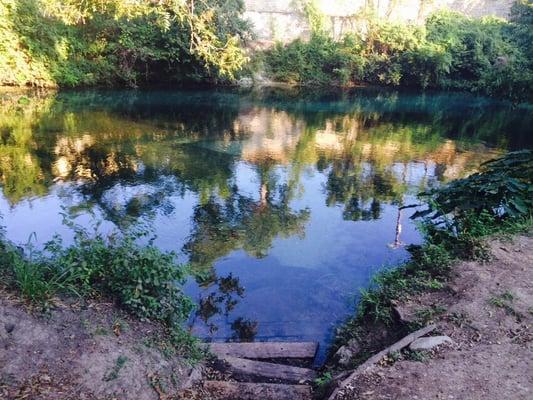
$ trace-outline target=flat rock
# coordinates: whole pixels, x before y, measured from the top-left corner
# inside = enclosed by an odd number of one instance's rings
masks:
[[[422,337],[412,342],[409,347],[410,349],[415,351],[422,350],[430,350],[438,346],[445,344],[452,344],[453,340],[447,336],[430,336],[428,337]]]
[[[209,347],[211,352],[220,357],[227,357],[225,356],[254,359],[278,359],[283,358],[310,359],[314,358],[318,347],[318,342],[254,342],[250,343],[211,343]]]
[[[203,385],[215,399],[220,400],[278,400],[282,399],[293,400],[312,400],[312,395],[310,386],[304,385],[269,384],[267,383],[246,383],[218,381],[205,381]]]
[[[306,382],[315,379],[317,375],[316,371],[311,369],[272,363],[232,357],[224,357],[223,359],[227,365],[229,370],[235,375],[240,377],[244,376],[248,377],[259,378],[278,379],[285,382],[298,383]]]

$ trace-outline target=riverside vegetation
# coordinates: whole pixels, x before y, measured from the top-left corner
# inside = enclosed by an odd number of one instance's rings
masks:
[[[423,315],[404,330],[397,326],[394,315],[394,305],[411,295],[422,292],[442,289],[450,276],[454,264],[460,260],[486,260],[489,256],[486,243],[488,236],[513,234],[532,231],[533,223],[533,152],[528,150],[509,153],[501,158],[483,164],[478,172],[466,178],[453,181],[449,185],[420,194],[428,205],[425,210],[415,212],[412,218],[422,218],[420,225],[425,237],[424,244],[408,246],[412,257],[401,266],[379,273],[374,279],[374,286],[362,293],[356,315],[339,330],[335,348],[353,339],[361,340],[365,334],[365,330],[369,325],[400,328],[397,333],[401,335],[410,330],[418,329],[424,321]],[[358,362],[367,357],[368,353],[363,351],[354,362]]]
[[[320,17],[315,8],[309,6],[305,9],[313,29],[309,41],[297,40],[287,45],[279,43],[264,55],[268,71],[275,80],[305,84],[332,84],[342,85],[365,83],[381,85],[444,89],[465,90],[521,101],[531,101],[531,87],[533,83],[533,2],[529,0],[519,0],[513,5],[509,21],[492,17],[475,19],[450,11],[437,12],[428,18],[424,26],[390,23],[368,15],[363,33],[351,33],[338,40],[333,40],[327,33],[326,20]]]
[[[182,328],[182,322],[187,318],[194,307],[192,300],[182,292],[182,285],[187,275],[187,268],[177,263],[174,252],[163,252],[151,244],[141,246],[137,241],[145,233],[129,233],[106,236],[95,231],[91,232],[67,221],[75,232],[74,243],[65,247],[59,235],[46,244],[43,250],[36,250],[30,243],[23,247],[15,246],[3,237],[4,232],[0,232],[0,274],[2,285],[8,289],[16,291],[33,307],[45,312],[52,305],[58,297],[73,296],[79,298],[81,302],[88,300],[110,300],[133,316],[143,320],[149,320],[161,323],[166,328],[168,345],[177,353],[185,356],[192,361],[202,358],[202,352],[197,345],[197,341]]]
[[[125,2],[121,0],[106,1],[46,0],[1,0],[0,5],[0,85],[56,86],[71,87],[94,85],[113,86],[119,85],[134,86],[162,83],[205,82],[226,83],[262,70],[273,80],[299,84],[348,85],[360,83],[410,87],[466,90],[510,99],[514,101],[530,101],[533,78],[533,2],[529,0],[516,0],[509,21],[492,17],[473,19],[451,12],[439,12],[431,16],[423,26],[383,22],[371,15],[360,15],[362,29],[336,40],[329,37],[326,20],[311,1],[304,1],[302,7],[312,29],[310,40],[297,40],[286,45],[279,43],[272,49],[247,56],[246,45],[253,37],[251,27],[241,16],[244,9],[242,0],[223,1],[207,0],[199,2],[178,0]]]
[[[119,0],[102,1],[98,0],[0,0],[0,85],[56,86],[69,87],[96,85],[109,86],[124,85],[133,87],[142,84],[167,83],[187,81],[215,81],[231,79],[247,60],[241,45],[248,31],[246,22],[239,17],[244,8],[240,0],[226,1],[207,0],[198,2],[174,0],[155,1],[145,0],[130,2]]]
[[[145,234],[133,232],[108,236],[82,228],[67,220],[67,224],[75,231],[74,243],[65,247],[58,236],[47,244],[41,252],[28,245],[24,248],[16,247],[2,236],[0,242],[0,274],[5,287],[16,291],[31,304],[44,308],[52,304],[55,298],[64,295],[77,296],[81,299],[109,299],[136,317],[162,322],[167,328],[169,340],[175,350],[194,359],[201,357],[196,341],[182,329],[181,324],[189,315],[193,308],[192,300],[183,293],[181,288],[188,271],[186,267],[177,263],[175,254],[161,251],[151,243],[140,245],[138,240]],[[423,218],[421,225],[426,240],[422,245],[410,246],[411,259],[403,265],[377,274],[374,287],[362,293],[357,315],[342,328],[337,338],[337,345],[359,337],[363,326],[378,322],[389,327],[393,322],[392,304],[404,296],[422,291],[442,288],[455,261],[459,259],[479,259],[487,256],[483,242],[488,235],[513,233],[531,229],[533,218],[533,151],[525,150],[510,153],[499,159],[482,164],[480,172],[463,179],[453,181],[448,185],[422,194],[428,209],[414,213],[413,218]]]

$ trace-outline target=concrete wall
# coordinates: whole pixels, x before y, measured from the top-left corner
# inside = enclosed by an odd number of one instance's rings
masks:
[[[487,15],[494,15],[505,18],[508,16],[513,0],[316,0],[316,4],[326,17],[332,34],[337,37],[346,32],[357,28],[358,22],[365,13],[372,12],[379,17],[393,21],[397,21],[421,23],[431,13],[439,9],[446,8],[454,10],[470,16],[479,17]],[[244,0],[246,7],[245,17],[252,22],[259,42],[267,43],[275,40],[290,41],[298,37],[306,37],[309,33],[309,28],[305,17],[302,11],[302,0]]]

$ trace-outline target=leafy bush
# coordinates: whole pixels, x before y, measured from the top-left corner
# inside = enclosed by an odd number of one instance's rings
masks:
[[[496,219],[511,218],[522,218],[531,216],[533,208],[533,151],[529,150],[508,153],[506,156],[482,164],[479,172],[466,178],[454,181],[445,187],[433,190],[422,194],[423,197],[428,198],[430,206],[427,210],[415,213],[414,217],[430,215],[433,220],[445,215],[452,214],[455,218],[459,219],[472,212],[476,215],[481,215],[485,213]]]
[[[35,251],[29,243],[23,248],[16,247],[5,239],[5,233],[0,226],[0,282],[9,289],[15,289],[32,305],[37,305],[46,308],[52,303],[54,298],[60,295],[73,295],[83,298],[103,298],[114,301],[117,305],[138,318],[160,321],[166,328],[165,340],[169,343],[171,354],[179,353],[186,356],[188,362],[195,363],[205,356],[205,349],[200,346],[200,342],[182,327],[182,322],[187,319],[194,306],[192,300],[181,292],[188,269],[177,263],[175,254],[160,251],[150,243],[146,245],[136,244],[142,234],[133,234],[106,237],[96,232],[92,234],[68,221],[69,225],[75,230],[75,241],[69,246],[65,247],[58,236],[48,243],[43,252]]]
[[[73,245],[63,248],[59,237],[47,244],[46,249],[53,255],[49,262],[53,263],[60,270],[71,274],[76,285],[84,294],[98,294],[112,298],[121,306],[139,317],[160,320],[168,322],[178,322],[188,317],[193,304],[180,290],[186,276],[186,269],[176,263],[175,254],[162,252],[153,245],[142,246],[136,245],[134,236],[116,237],[106,238],[98,233],[93,237],[78,227],[75,241]]]
[[[196,5],[189,1],[168,0],[157,2],[146,0],[127,2],[120,0],[104,1],[24,0],[1,0],[0,5],[0,84],[9,85],[53,86],[76,86],[102,84],[110,85],[123,84],[133,86],[154,82],[178,82],[186,80],[220,80],[231,79],[247,60],[239,43],[248,37],[248,24],[239,17],[243,9],[243,1],[237,0],[222,3],[215,0],[206,1]]]
[[[315,33],[308,42],[297,40],[286,45],[279,43],[271,50],[266,52],[265,59],[269,72],[274,79],[288,82],[304,84],[328,84],[345,85],[362,82],[374,84],[468,90],[508,98],[514,101],[531,101],[533,81],[533,35],[531,1],[519,1],[514,5],[511,22],[492,17],[475,19],[453,12],[441,11],[430,16],[423,27],[405,24],[396,24],[369,19],[366,34],[348,34],[342,40],[334,41],[325,32]]]
[[[83,297],[102,296],[113,300],[120,306],[138,317],[162,321],[170,326],[176,326],[188,317],[193,307],[193,303],[181,290],[187,271],[185,267],[178,264],[174,253],[164,253],[151,244],[143,246],[136,243],[137,235],[131,235],[106,237],[96,232],[91,236],[88,232],[74,225],[76,233],[74,244],[64,247],[59,237],[48,243],[43,252],[32,251],[24,255],[22,250],[13,246],[1,238],[0,259],[2,268],[0,272],[5,279],[19,289],[22,295],[30,301],[44,304],[60,293],[70,292]]]

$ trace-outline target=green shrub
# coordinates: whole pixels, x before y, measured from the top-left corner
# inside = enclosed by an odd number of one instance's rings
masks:
[[[533,83],[533,29],[531,21],[531,1],[521,1],[514,5],[511,21],[490,17],[476,19],[448,11],[437,12],[428,18],[424,27],[414,25],[389,23],[371,19],[367,21],[366,35],[350,34],[336,42],[323,32],[313,34],[310,40],[306,42],[299,39],[286,45],[279,43],[271,50],[266,52],[265,61],[273,79],[300,84],[324,84],[347,85],[354,83],[367,83],[384,85],[467,90],[510,99],[517,102],[532,100],[531,87]]]
[[[238,0],[221,3],[215,0],[203,2],[190,9],[188,2],[166,1],[157,3],[147,0],[128,2],[120,0],[104,1],[24,0],[1,0],[0,5],[0,84],[42,86],[79,86],[101,84],[111,85],[122,84],[133,86],[154,82],[177,82],[194,79],[209,80],[221,80],[232,79],[235,73],[244,65],[246,58],[240,44],[241,39],[246,39],[249,28],[247,24],[240,16],[243,10],[243,2]]]
[[[427,210],[415,213],[414,217],[430,215],[433,220],[445,215],[452,214],[458,222],[464,222],[468,213],[472,212],[477,216],[487,214],[497,220],[508,218],[523,218],[531,216],[533,208],[533,150],[523,150],[509,153],[503,157],[482,164],[479,172],[465,178],[454,181],[445,187],[436,189],[421,195],[429,200],[429,206]]]
[[[0,272],[6,284],[14,286],[27,300],[45,305],[54,297],[62,293],[72,293],[84,297],[102,297],[114,300],[117,304],[137,317],[161,321],[171,326],[177,326],[188,317],[193,308],[192,300],[184,295],[181,288],[188,270],[177,263],[175,254],[161,251],[151,244],[143,245],[137,244],[138,235],[128,235],[107,237],[95,232],[92,236],[86,231],[74,225],[76,233],[74,243],[64,247],[59,236],[46,245],[44,251],[38,253],[26,245],[26,253],[8,243],[4,238],[0,238]]]
[[[51,258],[44,258],[45,262],[70,275],[75,286],[85,295],[101,295],[115,300],[117,304],[139,317],[159,320],[172,324],[182,321],[187,318],[193,307],[191,300],[183,294],[181,288],[187,273],[186,268],[177,264],[175,253],[164,253],[151,244],[143,246],[136,244],[136,237],[132,235],[105,237],[97,233],[92,235],[76,226],[75,242],[71,246],[63,247],[59,237],[46,245],[45,251],[51,253]]]

